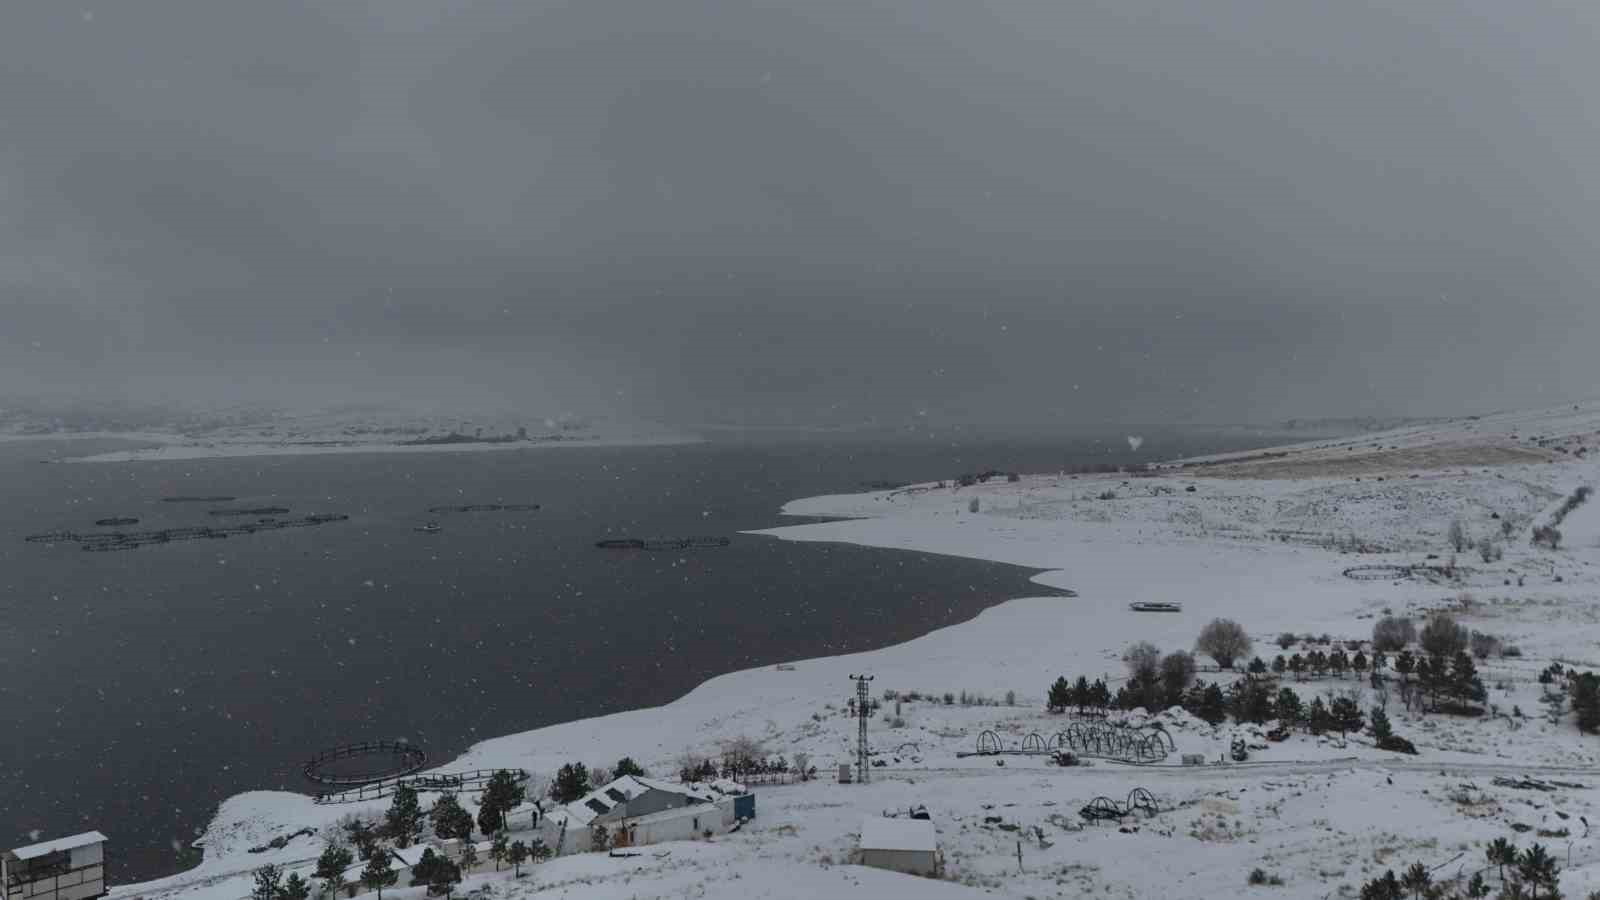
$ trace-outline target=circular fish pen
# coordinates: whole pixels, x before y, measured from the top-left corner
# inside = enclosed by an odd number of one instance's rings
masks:
[[[1364,581],[1388,581],[1408,579],[1413,575],[1413,568],[1409,566],[1377,564],[1370,564],[1351,567],[1343,570],[1343,575],[1353,580]]]
[[[327,786],[358,786],[396,779],[416,773],[426,765],[427,757],[422,749],[406,742],[392,741],[370,741],[343,745],[322,751],[303,764],[302,771],[306,779]]]

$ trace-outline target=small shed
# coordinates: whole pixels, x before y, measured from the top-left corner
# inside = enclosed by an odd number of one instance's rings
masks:
[[[904,819],[869,816],[863,819],[859,849],[859,864],[915,875],[936,875],[939,868],[936,830],[931,821],[923,819]]]
[[[4,900],[86,900],[103,896],[107,893],[104,874],[104,848],[107,838],[97,830],[8,850],[0,855],[0,883],[4,884]]]

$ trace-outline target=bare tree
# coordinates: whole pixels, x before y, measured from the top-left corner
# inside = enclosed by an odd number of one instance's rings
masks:
[[[1125,653],[1123,657],[1129,676],[1148,686],[1158,681],[1161,655],[1159,649],[1149,642],[1141,641],[1131,646]]]
[[[1373,625],[1372,640],[1375,651],[1390,652],[1397,652],[1416,639],[1416,630],[1411,620],[1405,617],[1387,616]]]
[[[1215,619],[1204,627],[1196,643],[1196,652],[1212,657],[1221,668],[1231,668],[1234,661],[1250,652],[1252,643],[1242,626],[1230,619]]]
[[[1448,542],[1457,553],[1462,552],[1470,543],[1464,527],[1459,519],[1453,519],[1450,524],[1447,533]]]

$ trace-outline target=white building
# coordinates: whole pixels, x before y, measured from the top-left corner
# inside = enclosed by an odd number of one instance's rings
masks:
[[[538,835],[556,855],[587,852],[592,848],[592,831],[596,823],[605,827],[612,843],[617,846],[635,846],[723,833],[738,821],[737,803],[747,806],[746,817],[753,817],[753,797],[747,793],[730,794],[702,785],[684,784],[626,775],[546,815],[539,823]],[[729,783],[728,789],[740,787]]]
[[[13,849],[0,854],[0,883],[4,884],[4,900],[85,900],[103,896],[107,893],[104,874],[104,848],[107,838],[96,830],[72,836]]]
[[[923,819],[905,819],[868,816],[864,818],[861,831],[858,862],[863,865],[916,875],[936,875],[940,867],[936,831],[931,821]]]

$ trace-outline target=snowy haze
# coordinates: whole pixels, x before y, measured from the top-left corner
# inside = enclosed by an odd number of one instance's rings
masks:
[[[893,0],[792,4],[641,0],[315,3],[158,0],[134,4],[13,0],[0,18],[0,393],[127,403],[395,402],[556,408],[679,422],[1036,421],[1237,421],[1321,415],[1428,415],[1581,398],[1596,384],[1600,215],[1597,8],[1558,3],[1008,2]]]

